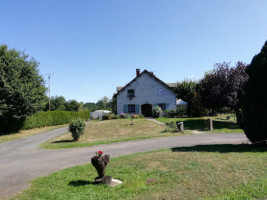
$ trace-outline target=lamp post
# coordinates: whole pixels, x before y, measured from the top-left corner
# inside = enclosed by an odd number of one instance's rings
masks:
[[[49,74],[43,74],[48,76],[49,84],[49,112],[50,110],[50,76],[54,75],[54,72],[53,74],[47,73]]]

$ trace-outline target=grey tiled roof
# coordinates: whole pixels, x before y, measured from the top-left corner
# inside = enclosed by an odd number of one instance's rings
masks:
[[[169,87],[173,88],[177,87],[177,83],[166,83]],[[118,92],[124,87],[120,86],[118,87],[116,87],[116,91]]]

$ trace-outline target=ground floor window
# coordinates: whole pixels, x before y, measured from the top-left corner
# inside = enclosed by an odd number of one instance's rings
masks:
[[[135,113],[135,104],[128,104],[128,113]]]
[[[166,110],[166,104],[162,103],[158,104],[158,105],[162,110]]]

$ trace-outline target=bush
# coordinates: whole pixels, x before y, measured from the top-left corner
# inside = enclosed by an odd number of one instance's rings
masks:
[[[21,129],[27,129],[38,128],[48,126],[54,126],[59,125],[66,124],[70,123],[71,120],[77,118],[81,118],[85,120],[89,119],[90,117],[90,115],[88,111],[75,112],[67,111],[47,111],[45,112],[40,112],[28,117],[24,120],[23,125]]]
[[[177,132],[181,131],[178,127],[177,123],[181,122],[179,121],[174,122],[176,121],[174,121],[172,121],[166,124],[167,126],[166,132]]]
[[[125,119],[130,118],[130,115],[129,114],[121,113],[120,116],[120,118]]]
[[[249,76],[249,80],[245,83],[244,96],[244,101],[242,109],[243,109],[243,118],[242,127],[245,133],[249,140],[253,143],[258,143],[262,142],[267,141],[267,91],[267,47],[267,40],[260,53],[253,58],[251,63],[246,70]]]
[[[163,113],[161,108],[158,106],[157,106],[153,108],[152,112],[152,116],[155,118],[161,117]]]
[[[116,119],[116,115],[112,113],[109,113],[108,115],[108,119],[111,120],[112,119]]]
[[[168,110],[164,111],[163,116],[166,117],[171,118],[186,117],[186,106],[178,106],[178,108],[177,109],[173,109],[169,111]]]
[[[104,113],[102,117],[102,120],[109,120],[109,113]]]
[[[118,119],[121,118],[113,113],[106,113],[102,116],[102,120],[107,120]]]
[[[187,112],[187,106],[185,105],[178,105],[176,111],[176,115],[179,117],[185,117]]]
[[[114,114],[113,119],[119,119],[121,117],[119,116]]]
[[[73,134],[72,135],[74,141],[78,141],[78,139],[79,139],[81,135],[83,135],[85,128],[86,125],[85,124],[84,120],[83,120],[79,118],[75,119],[73,119],[70,123],[69,127],[69,131]]]
[[[139,116],[141,115],[134,114],[133,113],[132,118],[136,119],[141,117]]]

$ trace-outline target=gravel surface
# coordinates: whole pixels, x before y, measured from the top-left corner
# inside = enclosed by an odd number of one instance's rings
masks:
[[[248,141],[245,135],[241,133],[236,133],[232,134],[228,133],[204,134],[198,135],[190,135],[170,137],[156,138],[123,142],[87,147],[68,149],[49,150],[43,149],[39,149],[38,146],[49,139],[67,132],[67,127],[40,134],[0,144],[0,199],[7,199],[11,196],[16,194],[30,186],[29,181],[38,177],[45,176],[59,170],[77,165],[89,163],[97,150],[101,150],[113,157],[136,153],[175,147],[189,146],[205,144],[236,144],[247,143]]]

